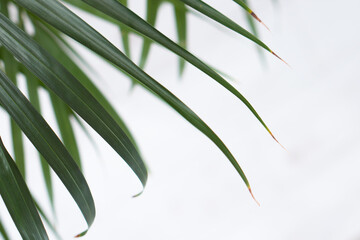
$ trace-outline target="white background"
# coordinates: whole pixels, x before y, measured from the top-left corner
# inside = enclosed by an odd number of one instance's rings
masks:
[[[261,60],[253,43],[212,23],[189,14],[189,49],[203,60],[238,79],[234,85],[254,106],[287,151],[283,150],[268,134],[242,103],[213,80],[188,64],[183,78],[178,78],[177,59],[175,55],[157,45],[153,46],[146,70],[187,104],[220,136],[238,160],[248,177],[256,197],[262,203],[260,208],[253,201],[241,179],[228,161],[215,145],[168,106],[138,86],[131,92],[129,80],[97,57],[76,44],[98,74],[94,79],[109,98],[131,129],[150,168],[148,186],[140,197],[133,199],[131,196],[141,191],[140,183],[121,158],[92,131],[98,151],[80,128],[76,129],[86,176],[96,202],[97,214],[95,222],[85,239],[152,239],[156,240],[211,239],[264,239],[271,240],[336,239],[353,240],[360,239],[360,110],[359,106],[360,96],[360,20],[358,16],[360,0],[333,1],[281,0],[274,4],[268,0],[251,1],[254,10],[270,28],[270,33],[259,24],[262,40],[290,64],[290,68],[266,52],[265,62]],[[70,239],[87,227],[75,204],[60,182],[56,179],[56,205],[58,228],[64,239]],[[29,186],[37,198],[49,209],[36,154],[32,147],[28,146]],[[241,24],[247,26],[243,12],[231,1],[212,1],[208,2]],[[163,32],[175,39],[172,7],[165,4],[161,9],[157,26]],[[121,44],[116,27],[85,15],[80,14],[117,46]],[[1,111],[1,135],[9,147],[7,116]],[[132,0],[129,6],[143,17],[145,1]],[[132,54],[138,59],[142,40],[132,36]],[[9,220],[8,225],[15,239],[21,239]],[[55,123],[52,114],[46,114],[50,123]],[[7,214],[2,205],[2,220]]]

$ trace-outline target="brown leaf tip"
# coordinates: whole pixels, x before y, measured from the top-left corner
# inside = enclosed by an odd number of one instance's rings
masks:
[[[269,129],[267,129],[272,138],[286,151],[288,150],[275,138],[275,137]]]
[[[268,25],[265,25],[265,23],[252,11],[250,12],[251,16],[252,16],[259,22],[269,31],[271,30],[266,26]]]
[[[88,230],[85,231],[75,236],[74,238],[79,238],[85,236]]]
[[[270,50],[271,53],[283,62],[291,68],[291,66],[285,61],[281,58],[274,52]]]
[[[286,151],[288,150],[277,140],[273,134],[271,134],[271,135],[276,142]]]
[[[252,197],[259,207],[260,207],[260,203],[258,202],[254,196],[250,187],[249,185],[248,188],[248,189]]]

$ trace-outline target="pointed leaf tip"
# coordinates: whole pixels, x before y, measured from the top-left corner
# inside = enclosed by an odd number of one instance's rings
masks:
[[[244,9],[255,19],[260,23],[266,28],[270,31],[270,30],[261,20],[248,6],[247,3],[247,1],[243,0],[233,0],[238,4]]]
[[[251,17],[252,16],[260,23],[269,31],[270,31],[270,30],[264,22],[252,11],[250,13]]]
[[[256,199],[253,193],[252,192],[251,188],[252,187],[248,186],[248,189],[252,197],[259,207],[260,207],[260,204]]]
[[[291,68],[291,66],[285,61],[274,52],[271,50],[270,51],[271,53],[283,62]]]
[[[287,150],[275,137],[269,129],[267,129],[267,130],[271,136],[283,149],[287,151]]]
[[[144,188],[142,191],[138,193],[133,196],[132,197],[132,198],[136,198],[143,194],[144,190]]]
[[[79,238],[85,236],[87,234],[88,230],[87,230],[83,232],[79,234],[78,233],[75,237],[74,235],[74,238]]]
[[[272,134],[273,139],[286,151],[288,150],[275,138]]]

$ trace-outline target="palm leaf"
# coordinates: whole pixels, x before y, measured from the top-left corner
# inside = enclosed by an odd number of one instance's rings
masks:
[[[66,52],[68,49],[68,45],[62,45],[57,39],[61,37],[54,35],[47,31],[46,30],[44,25],[37,21],[33,21],[36,31],[34,38],[39,43],[53,56],[68,70],[78,79],[81,83],[96,99],[100,103],[116,122],[126,134],[135,146],[136,147],[136,142],[130,130],[127,126],[125,122],[106,98],[90,78]],[[75,116],[74,113],[70,115]]]
[[[21,62],[49,88],[53,91],[72,108],[109,143],[112,148],[117,151],[134,171],[144,186],[146,185],[147,175],[146,167],[136,149],[126,135],[106,111],[86,89],[78,80],[41,47],[5,17],[1,16],[0,21],[1,33],[0,40],[8,50],[14,54],[17,58]]]
[[[92,28],[69,10],[58,2],[53,0],[38,0],[29,2],[22,0],[16,0],[16,2],[37,16],[60,30],[81,43],[99,54],[131,75],[147,88],[165,101],[193,125],[197,128],[216,144],[229,160],[237,171],[250,191],[250,185],[245,175],[236,160],[226,146],[214,132],[190,109],[175,96],[165,88],[144,72],[129,59],[119,50]]]
[[[122,24],[119,24],[119,26],[121,34],[122,40],[124,51],[125,54],[130,58],[131,58],[130,49],[130,42],[129,38],[130,32],[128,28]],[[124,4],[122,5],[127,6],[127,0],[120,0],[121,4]]]
[[[48,237],[30,193],[23,179],[19,170],[7,151],[0,137],[0,194],[17,228],[23,239],[30,240],[46,240]],[[2,79],[5,75],[0,72],[0,78]],[[0,86],[0,92],[4,91]],[[7,237],[5,232],[4,236]]]
[[[75,161],[78,165],[81,170],[81,165],[80,156],[77,144],[70,117],[71,117],[70,113],[67,108],[69,107],[59,98],[54,94],[50,92],[50,96],[52,105],[60,132],[62,140],[62,141]]]
[[[209,5],[199,0],[179,0],[181,1],[210,18],[226,27],[238,33],[247,38],[266,50],[271,53],[278,58],[283,61],[277,54],[270,49],[267,45],[257,38],[252,34],[243,28],[227,17]]]
[[[249,8],[246,0],[232,0],[235,2],[240,5],[243,9],[249,13],[251,17],[255,19],[259,22],[265,27],[269,30],[269,29],[261,20],[253,11]]]
[[[238,91],[215,71],[196,57],[172,41],[164,35],[154,28],[128,9],[123,6],[115,0],[104,0],[100,2],[96,0],[82,0],[88,3],[95,8],[98,9],[120,21],[132,28],[145,35],[149,37],[183,58],[211,77],[219,83],[233,94],[245,104],[265,128],[271,135],[273,137],[274,137],[269,129],[256,111],[253,107],[239,91]]]
[[[186,19],[187,10],[185,6],[185,4],[181,3],[174,5],[175,20],[176,20],[178,42],[179,46],[183,48],[183,49],[187,49],[187,17]],[[185,68],[185,61],[184,59],[180,57],[179,60],[179,73],[181,77],[183,73]]]
[[[0,73],[0,101],[3,107],[19,126],[28,138],[43,156],[61,180],[68,190],[78,205],[84,216],[89,226],[91,226],[95,216],[95,209],[93,200],[87,184],[83,176],[78,167],[66,149],[46,122],[25,97],[7,77],[1,70]],[[2,25],[4,16],[0,13],[0,35],[4,36]]]
[[[25,163],[24,148],[21,130],[11,118],[10,122],[11,128],[12,142],[14,153],[14,157],[19,170],[25,179]],[[5,69],[5,72],[9,78],[13,81],[16,86],[17,82],[18,65],[13,56],[4,48],[1,49],[1,54]],[[8,9],[5,7],[8,1],[2,0],[0,3],[0,10],[4,15],[8,17]]]
[[[11,133],[13,142],[12,143],[13,148],[14,152],[14,157],[18,168],[23,177],[25,178],[25,163],[24,148],[22,134],[20,129],[15,122],[11,119]],[[17,80],[16,75],[18,71],[18,65],[14,58],[7,50],[3,48],[2,51],[2,57],[5,67],[5,71],[8,77],[13,81],[15,85],[17,84]]]
[[[168,104],[194,126],[210,139],[225,155],[239,174],[251,193],[250,185],[244,173],[234,157],[218,136],[208,127],[206,123],[178,98],[142,70],[149,58],[151,43],[156,42],[179,56],[179,72],[181,77],[187,61],[223,86],[245,104],[268,132],[274,137],[259,115],[245,97],[225,79],[226,75],[202,61],[187,50],[187,12],[198,11],[198,15],[232,30],[256,43],[258,47],[270,52],[278,57],[272,50],[259,39],[253,20],[261,21],[249,7],[248,2],[244,0],[233,0],[246,11],[252,34],[209,5],[199,0],[147,0],[147,12],[146,21],[127,8],[128,0],[62,0],[65,2],[117,26],[121,33],[123,53],[90,26],[57,0],[0,0],[0,57],[5,74],[0,71],[0,104],[11,117],[11,127],[15,164],[0,141],[0,162],[7,167],[6,171],[0,170],[0,191],[6,191],[4,200],[15,223],[24,239],[47,239],[47,235],[39,217],[38,211],[51,230],[59,237],[55,228],[36,202],[34,208],[34,203],[23,179],[26,172],[22,131],[39,151],[43,175],[49,199],[54,213],[54,201],[51,168],[55,171],[78,205],[90,228],[95,216],[95,208],[90,191],[80,169],[82,165],[73,128],[76,121],[87,132],[80,117],[92,127],[125,161],[131,168],[145,187],[147,179],[147,169],[141,157],[135,140],[124,121],[94,83],[91,76],[84,69],[92,71],[88,63],[68,42],[65,37],[69,36],[96,53],[137,83]],[[177,37],[177,44],[155,28],[156,21],[161,3],[170,3],[174,9]],[[48,92],[60,132],[62,143],[40,114],[41,110],[38,89],[43,89]],[[143,42],[139,67],[131,61],[130,34],[135,34],[143,38]],[[26,80],[29,102],[16,86],[18,73],[22,73]],[[7,7],[9,2],[14,2],[19,20],[14,23],[9,19]],[[22,196],[28,211],[23,213],[25,217],[21,219],[17,216],[23,208],[17,206],[19,201],[9,202],[10,197],[18,199]],[[24,26],[25,21],[30,21],[35,33],[26,33]],[[5,239],[9,239],[6,230],[0,221],[0,235]],[[15,189],[8,191],[9,186],[15,183],[21,186],[21,193]],[[31,218],[35,219],[27,226],[23,223]],[[34,237],[25,234],[33,233],[38,235]],[[77,236],[86,234],[86,230]],[[7,179],[12,174],[13,178]]]
[[[41,113],[40,100],[39,93],[38,95],[39,84],[39,80],[25,68],[24,67],[23,72],[27,82],[27,87],[29,98],[29,100],[35,109],[40,113]],[[43,156],[39,154],[43,177],[44,179],[47,192],[53,211],[54,211],[54,204],[53,187],[50,168]]]
[[[10,239],[6,230],[0,218],[0,236],[2,236],[3,240],[10,240]]]
[[[155,26],[156,21],[159,9],[160,6],[163,1],[164,0],[147,0],[147,7],[146,20],[150,25]],[[144,38],[143,43],[140,61],[139,66],[140,68],[144,69],[149,53],[151,44],[151,40],[147,38]],[[109,16],[113,16],[108,12],[110,11],[104,11],[104,8],[105,9],[101,3],[97,6],[96,2],[90,1],[92,2],[86,2],[90,5],[91,5],[95,8],[100,10]],[[118,4],[113,4],[114,7]],[[125,23],[125,25],[127,25],[128,26],[129,25]],[[118,9],[114,11],[116,12]]]

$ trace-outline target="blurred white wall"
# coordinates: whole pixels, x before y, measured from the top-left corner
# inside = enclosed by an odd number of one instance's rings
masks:
[[[360,240],[360,126],[359,94],[360,90],[360,21],[359,16],[360,0],[333,1],[279,0],[276,5],[269,0],[251,1],[254,10],[270,28],[271,32],[258,25],[263,40],[290,64],[290,68],[266,52],[265,62],[260,59],[254,44],[230,31],[223,30],[215,23],[210,23],[191,15],[189,21],[189,49],[208,63],[235,77],[239,81],[233,84],[254,106],[287,151],[283,150],[268,134],[242,103],[211,79],[193,67],[187,64],[184,78],[178,79],[177,56],[158,46],[153,46],[146,71],[173,92],[205,120],[223,140],[238,160],[248,177],[261,208],[255,204],[242,181],[226,158],[210,141],[169,107],[139,87],[130,92],[130,81],[92,54],[78,47],[99,74],[97,82],[132,129],[150,169],[148,186],[139,198],[130,198],[141,190],[141,186],[126,164],[93,131],[98,153],[81,129],[76,129],[87,179],[95,199],[98,217],[85,239],[152,239],[156,240],[213,239],[274,240],[333,239]],[[59,230],[65,239],[70,239],[86,227],[74,202],[58,180],[55,188]],[[213,1],[207,1],[241,24],[246,25],[243,12],[231,1]],[[169,5],[163,5],[157,27],[175,38],[172,10]],[[87,18],[95,27],[120,47],[120,38],[115,27],[92,18]],[[40,199],[46,198],[36,160],[34,160],[30,187]],[[144,0],[130,1],[132,10],[144,15]],[[132,53],[139,57],[141,39],[133,37]],[[27,153],[37,156],[30,147]]]

